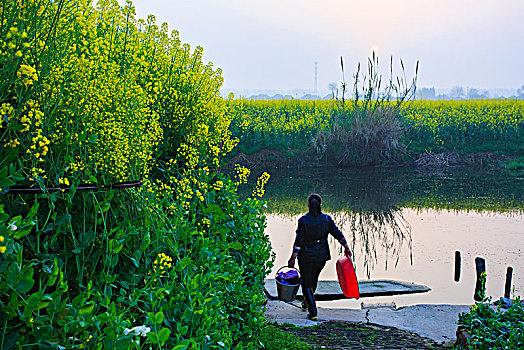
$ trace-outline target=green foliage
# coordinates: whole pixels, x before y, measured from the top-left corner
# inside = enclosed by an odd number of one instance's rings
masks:
[[[471,308],[469,312],[460,314],[458,322],[470,335],[469,342],[469,349],[520,349],[524,347],[524,305],[518,297],[508,310],[503,310],[499,307],[495,308],[490,302],[475,303]]]
[[[524,163],[516,161],[514,161],[504,164],[504,167],[510,170],[517,170],[524,169]]]
[[[313,349],[313,347],[306,343],[301,341],[294,335],[284,331],[279,326],[268,324],[262,328],[260,339],[260,343],[262,344],[262,348],[270,350],[276,349],[287,350],[306,350]]]
[[[168,346],[184,346],[195,349],[216,346],[224,348],[253,348],[263,319],[262,307],[264,278],[271,268],[270,239],[264,234],[265,222],[260,201],[250,198],[240,202],[236,193],[236,185],[226,177],[211,173],[205,181],[222,181],[221,189],[207,192],[204,201],[194,197],[191,212],[186,212],[174,195],[156,201],[149,191],[103,191],[86,193],[58,192],[37,196],[33,198],[9,195],[9,212],[26,212],[25,216],[8,214],[0,207],[0,235],[6,248],[0,259],[0,322],[3,326],[2,348],[9,349],[18,344],[36,344],[43,347],[54,341],[72,347],[84,346],[88,343],[96,344],[96,348],[129,348],[142,338],[125,330],[146,325],[151,330],[142,341]],[[178,176],[166,169],[167,178]],[[180,209],[172,212],[173,204]],[[162,192],[153,186],[152,191]]]
[[[155,224],[162,226],[162,234],[156,234],[156,240],[151,243],[157,246],[157,251],[172,258],[173,262],[158,276],[158,269],[145,279],[151,283],[151,293],[143,296],[143,302],[149,313],[164,312],[163,324],[170,326],[175,339],[168,340],[174,345],[187,345],[191,348],[206,348],[214,344],[226,348],[253,348],[264,317],[262,311],[264,278],[271,268],[270,241],[264,233],[265,223],[260,202],[251,198],[240,201],[235,191],[236,185],[223,176],[209,174],[224,185],[221,189],[208,192],[203,202],[196,198],[191,207],[189,220],[181,219],[185,210],[181,207],[167,223],[159,220]],[[169,218],[171,205],[155,210],[164,218]],[[174,175],[167,170],[165,174],[168,178]]]
[[[0,40],[4,48],[0,54],[0,192],[0,348],[81,348],[104,349],[156,348],[197,349],[254,349],[263,323],[263,281],[271,266],[271,251],[260,201],[252,198],[238,199],[237,188],[240,183],[218,172],[222,158],[235,144],[218,90],[222,81],[219,71],[202,62],[202,48],[191,51],[188,45],[180,42],[177,31],[168,36],[167,25],[157,26],[152,15],[146,21],[135,19],[131,2],[122,7],[112,0],[98,1],[96,7],[90,1],[41,1],[3,2],[0,7],[4,19],[0,26]],[[101,185],[142,178],[142,187],[116,190],[109,186],[83,192],[81,184]],[[7,191],[17,184],[32,188],[34,194],[14,194]],[[261,195],[267,176],[260,180],[256,193]]]

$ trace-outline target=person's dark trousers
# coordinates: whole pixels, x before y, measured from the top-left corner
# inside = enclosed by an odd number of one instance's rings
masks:
[[[302,291],[310,316],[317,316],[317,311],[316,304],[314,296],[314,291],[316,290],[320,273],[325,265],[326,261],[312,261],[298,258],[298,262],[302,278]]]
[[[314,296],[312,288],[302,288],[304,299],[306,303],[308,310],[309,316],[307,317],[316,317],[318,313]]]

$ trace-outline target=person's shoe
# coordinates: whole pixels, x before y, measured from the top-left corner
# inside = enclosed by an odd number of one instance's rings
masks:
[[[307,318],[313,321],[318,321],[318,316],[311,316],[308,312]]]
[[[301,307],[301,311],[305,311],[303,312],[307,311],[307,306],[305,300],[302,300]]]

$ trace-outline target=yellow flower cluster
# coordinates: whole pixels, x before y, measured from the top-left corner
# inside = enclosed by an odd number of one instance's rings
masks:
[[[32,85],[36,82],[38,81],[38,76],[35,68],[32,67],[28,65],[22,64],[19,69],[17,73],[17,75],[22,81],[22,82],[25,86]]]
[[[2,103],[0,107],[0,113],[2,117],[2,124],[7,124],[11,118],[14,112],[14,108],[12,107],[10,103]]]
[[[220,97],[219,90],[222,83],[221,70],[203,61],[202,47],[193,49],[180,41],[178,31],[169,32],[166,25],[156,25],[154,15],[145,20],[137,19],[131,2],[122,7],[113,0],[100,0],[94,5],[88,0],[1,2],[0,9],[6,19],[0,26],[0,33],[6,33],[5,37],[0,37],[0,60],[5,88],[0,93],[1,126],[8,130],[0,139],[0,152],[20,161],[24,175],[41,186],[70,185],[81,182],[96,182],[100,184],[142,179],[144,184],[140,189],[129,191],[144,199],[148,213],[170,215],[189,212],[206,200],[209,190],[220,191],[226,184],[212,179],[224,158],[239,142],[229,131],[232,117],[227,111],[227,102]],[[161,166],[164,158],[171,159],[166,163],[167,175],[160,181],[151,181],[148,176],[153,166]],[[246,168],[239,176],[240,182],[246,182],[249,172]]]
[[[3,235],[0,235],[0,253],[2,253],[2,254],[6,252],[6,247],[7,249],[6,245],[5,238]]]
[[[43,178],[44,179],[48,177],[45,174],[45,170],[41,168],[33,167],[30,169],[29,176],[29,180],[31,181],[35,181],[39,178]]]
[[[167,161],[166,166],[170,171],[174,171],[179,176],[171,176],[167,182],[161,185],[159,181],[154,187],[145,183],[142,192],[146,194],[147,201],[151,212],[158,206],[152,207],[153,203],[163,203],[163,209],[172,214],[181,209],[183,213],[189,212],[193,204],[205,201],[207,195],[210,190],[220,191],[225,184],[220,180],[211,182],[213,172],[210,168],[215,169],[219,167],[221,158],[236,144],[237,140],[230,138],[230,134],[226,129],[222,129],[222,137],[216,134],[218,129],[212,128],[204,124],[200,124],[187,138],[185,142],[180,144],[176,151],[176,158]],[[227,120],[220,125],[229,125]]]
[[[287,146],[307,146],[308,141],[320,130],[328,128],[331,124],[331,119],[336,113],[336,107],[333,101],[325,100],[316,101],[298,100],[277,100],[267,101],[240,99],[231,101],[228,105],[228,113],[232,119],[231,129],[234,135],[239,138],[241,143],[250,144],[256,143],[268,145],[281,144]]]
[[[74,161],[68,165],[72,174],[85,171],[86,167],[92,173],[105,173],[105,181],[123,181],[142,177],[148,172],[153,151],[163,135],[157,115],[147,108],[148,98],[141,87],[130,81],[138,72],[121,77],[118,72],[120,68],[104,56],[98,59],[85,57],[73,57],[55,70],[56,77],[49,79],[49,98],[54,99],[60,94],[61,89],[50,88],[55,84],[62,84],[63,76],[73,77],[67,83],[67,90],[76,93],[63,101],[54,135],[57,143],[69,136],[73,147],[71,157]],[[99,40],[94,48],[103,45],[110,46],[110,41]],[[93,81],[89,81],[92,75],[99,76]],[[64,134],[63,129],[69,130]]]
[[[13,120],[14,110],[14,109],[10,103],[3,103],[0,107],[0,116],[1,120],[0,124],[5,127],[7,127],[9,123],[9,122]],[[4,147],[17,148],[20,144],[19,140],[16,138],[12,139],[6,139],[5,142]],[[25,125],[24,128],[25,130]]]
[[[163,130],[157,109],[167,113],[173,113],[159,104],[163,85],[169,82],[163,73],[172,70],[184,73],[192,56],[188,47],[183,58],[175,55],[182,46],[178,39],[167,37],[166,26],[161,30],[155,26],[152,17],[147,23],[134,18],[134,10],[130,3],[123,7],[112,1],[99,1],[96,9],[89,1],[77,0],[63,4],[50,0],[42,0],[35,2],[3,2],[0,6],[4,19],[0,26],[0,32],[7,33],[0,41],[0,63],[5,73],[14,72],[14,77],[4,76],[2,80],[8,84],[0,95],[0,112],[2,116],[2,126],[8,126],[8,131],[0,140],[3,149],[20,149],[21,161],[28,169],[37,168],[36,172],[27,169],[26,174],[34,180],[36,175],[48,173],[53,180],[66,174],[71,180],[88,181],[89,176],[85,173],[96,174],[104,183],[138,179],[149,173],[153,154],[163,137]],[[178,81],[171,81],[170,90],[178,91]],[[56,12],[68,14],[56,17]],[[52,153],[56,145],[60,152]],[[44,181],[46,177],[40,176],[38,181]],[[207,75],[216,74],[208,70]],[[51,36],[47,33],[58,33]]]
[[[36,128],[34,132],[38,134],[42,134],[42,120],[44,116],[43,112],[37,109],[37,104],[34,109],[29,109],[25,106],[23,112],[27,112],[21,116],[20,121],[24,127],[21,132],[30,131],[31,126],[34,126]],[[27,106],[32,107],[33,105],[33,101],[28,101]]]
[[[202,226],[205,228],[209,228],[209,227],[211,223],[211,222],[208,218],[204,217],[203,219],[202,217]]]
[[[42,130],[38,128],[36,136],[32,138],[32,144],[26,152],[32,156],[36,161],[40,162],[44,161],[43,157],[45,157],[49,151],[49,147],[50,142],[45,136],[41,134]]]
[[[247,183],[250,173],[250,169],[247,168],[236,163],[234,167],[235,171],[235,175],[237,179],[238,180],[234,183],[238,185],[242,184]]]
[[[265,192],[265,188],[264,188],[270,177],[270,175],[266,172],[264,172],[257,180],[256,188],[254,189],[253,194],[254,198],[256,196],[261,197],[263,196]]]
[[[180,203],[182,207],[186,210],[190,210],[191,203],[193,198],[197,198],[201,201],[204,201],[204,197],[207,193],[208,184],[204,182],[200,182],[196,177],[190,177],[186,175],[180,179],[175,179],[173,180],[176,187],[176,195],[175,200]]]
[[[19,23],[15,21],[21,18],[10,18],[9,20],[4,17],[3,24],[5,28],[2,32],[7,32],[5,36],[1,42],[0,49],[0,57],[4,58],[5,57],[14,56],[15,59],[20,59],[24,56],[24,52],[30,47],[30,42],[28,42],[28,35],[26,31],[19,31],[18,27]]]
[[[20,144],[20,143],[17,138],[12,140],[8,140],[4,145],[4,147],[17,148]]]
[[[223,186],[224,185],[222,181],[218,180],[220,181],[215,182],[212,187],[214,190],[219,191]]]
[[[172,267],[172,261],[173,261],[171,257],[163,253],[159,253],[153,264],[153,268],[154,272],[158,274],[162,277],[166,272],[166,271]]]
[[[81,344],[80,344],[79,348],[81,349],[88,348],[90,346],[89,343],[93,338],[93,335],[89,335],[85,341]]]

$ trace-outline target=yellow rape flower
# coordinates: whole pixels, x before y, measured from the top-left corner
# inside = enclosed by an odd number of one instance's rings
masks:
[[[264,195],[265,191],[264,187],[268,180],[269,180],[270,176],[267,172],[264,172],[257,180],[257,182],[255,190],[253,192],[253,196],[256,196],[261,197]]]

